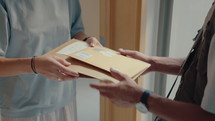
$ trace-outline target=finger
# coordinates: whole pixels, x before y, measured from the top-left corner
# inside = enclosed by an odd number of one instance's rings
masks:
[[[80,77],[79,76],[78,72],[76,72],[67,67],[64,67],[69,65],[72,63],[67,62],[67,61],[56,56],[54,57],[57,61],[58,62],[60,63],[56,63],[58,66],[58,71],[65,74],[76,77]]]
[[[68,75],[64,73],[61,71],[57,71],[55,72],[53,77],[55,77],[55,80],[62,81],[71,80],[75,80],[79,77],[77,76],[72,76],[74,75],[70,76],[72,75]]]
[[[90,46],[93,47],[95,46],[95,43],[90,43]]]
[[[64,77],[65,75],[60,72],[57,72],[55,76],[55,80],[60,81],[64,81],[65,78]]]
[[[104,84],[106,83],[103,83],[99,84],[90,84],[90,87],[100,90],[111,90],[113,86],[114,85],[109,83],[107,84],[108,83]]]
[[[95,43],[91,40],[86,42],[88,43],[90,47],[94,47],[95,45]]]
[[[54,73],[51,73],[43,75],[45,76],[51,80],[62,81],[76,80],[77,80],[78,77],[71,76],[63,74],[61,74],[58,72]],[[57,75],[57,73],[58,73],[58,74]]]
[[[53,69],[47,72],[50,72],[48,73],[40,73],[45,76],[51,80],[55,80],[60,81],[69,80],[67,79],[73,80],[77,78],[78,77],[72,77],[65,74],[56,69],[57,70]]]
[[[77,80],[79,78],[77,77],[76,77],[68,75],[65,74],[64,76],[64,80]]]
[[[90,45],[88,46],[94,47],[95,46],[93,42],[94,42],[92,37],[90,37],[85,41]]]
[[[90,39],[92,40],[88,41],[88,44],[92,47],[97,46],[101,46],[97,43],[100,43],[95,40]]]
[[[64,76],[60,77],[60,81],[66,81],[77,80],[78,77],[68,76],[70,75],[62,75]]]
[[[69,68],[68,67],[60,66],[59,69],[60,72],[71,76],[78,77],[79,77],[79,76],[78,72],[76,72]]]
[[[150,61],[149,60],[149,57],[140,52],[132,50],[129,50],[119,49],[120,54],[130,57],[136,59],[146,62]]]
[[[102,46],[98,40],[94,37],[90,37],[87,41],[87,42],[91,47],[98,46]]]
[[[97,43],[91,43],[90,46],[95,47],[93,46],[98,46],[102,47],[102,45],[101,44],[96,42]]]
[[[126,55],[129,56],[134,57],[139,53],[137,51],[131,50],[125,50],[121,48],[120,47],[119,51],[122,55]]]
[[[95,44],[93,45],[98,46],[102,47],[101,43],[100,42],[96,40],[97,41],[93,43]]]
[[[57,61],[65,66],[68,66],[72,64],[64,59],[62,59],[56,56],[53,57],[57,60]]]
[[[58,77],[53,73],[51,73],[47,75],[44,75],[51,80],[57,80]]]
[[[111,68],[110,71],[112,76],[118,80],[121,81],[126,80],[127,77],[128,79],[127,75],[124,74],[113,68]]]

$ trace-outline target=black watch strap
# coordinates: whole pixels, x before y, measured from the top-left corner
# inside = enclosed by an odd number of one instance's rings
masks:
[[[140,101],[140,102],[144,104],[147,108],[148,110],[148,98],[151,94],[153,92],[149,90],[145,90],[142,95]]]

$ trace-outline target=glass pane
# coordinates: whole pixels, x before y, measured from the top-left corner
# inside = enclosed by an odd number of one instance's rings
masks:
[[[213,2],[213,0],[174,0],[173,11],[172,25],[171,32],[170,45],[170,49],[169,56],[172,57],[186,57],[193,44],[193,39],[197,33],[197,29],[198,31],[202,26],[204,22],[204,20]],[[167,78],[167,85],[166,92],[168,92],[175,78],[175,76],[168,75]],[[170,97],[173,98],[177,89],[177,87],[173,88],[175,89]]]

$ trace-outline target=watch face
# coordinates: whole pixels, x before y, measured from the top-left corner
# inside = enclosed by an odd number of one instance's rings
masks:
[[[145,105],[140,102],[136,104],[136,108],[141,112],[143,113],[147,113],[148,111],[148,110]]]

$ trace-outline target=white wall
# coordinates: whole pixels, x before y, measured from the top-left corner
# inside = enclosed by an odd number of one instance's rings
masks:
[[[95,90],[89,87],[89,84],[92,83],[98,83],[98,81],[94,79],[78,79],[77,82],[77,103],[78,117],[78,121],[99,121],[100,114],[99,110],[100,106],[100,100],[98,91]],[[93,36],[99,38],[99,0],[80,0],[82,9],[82,16],[85,28],[85,32],[90,36]]]

